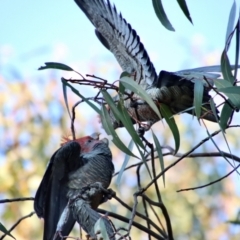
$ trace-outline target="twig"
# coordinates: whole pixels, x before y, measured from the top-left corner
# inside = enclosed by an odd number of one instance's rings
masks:
[[[0,200],[0,204],[3,203],[15,202],[22,201],[34,201],[34,198],[32,197],[25,197],[21,198],[17,198],[9,199],[4,199]]]
[[[174,240],[173,235],[171,224],[170,218],[166,208],[164,204],[162,203],[164,202],[155,202],[149,198],[144,194],[141,196],[146,199],[149,203],[149,204],[154,205],[160,208],[161,209],[165,219],[168,233],[168,239],[170,240]]]
[[[156,230],[164,236],[164,233],[160,227],[159,229],[159,226],[155,224],[152,220],[148,218],[144,215],[142,214],[137,211],[136,210],[136,215],[141,218],[145,220],[151,224]],[[127,209],[130,211],[132,211],[132,208],[124,202],[119,198],[117,196],[113,196],[114,200],[115,199],[122,205]]]
[[[141,189],[141,179],[140,170],[142,165],[139,165],[136,170],[138,182],[138,188]],[[147,206],[145,199],[143,199],[143,205],[146,217],[149,218],[149,216]],[[151,228],[151,226],[148,220],[147,222],[146,220],[147,226],[150,230]],[[148,233],[148,239],[151,240],[151,237]]]
[[[168,238],[163,237],[156,233],[144,226],[136,222],[132,221],[132,225],[142,231],[149,234],[153,237],[154,237],[159,240],[165,240]],[[98,208],[97,210],[99,213],[106,214],[106,212],[109,216],[114,217],[114,218],[126,223],[129,223],[130,219],[122,216],[123,215],[121,215],[111,212],[101,209]]]
[[[167,167],[160,173],[148,184],[147,185],[146,187],[142,189],[142,192],[145,192],[152,184],[166,172],[171,168],[181,161],[183,159],[189,155],[191,153],[212,137],[216,135],[220,132],[221,132],[221,130],[217,130],[219,131],[216,131],[209,136],[204,139],[200,142],[194,147],[191,150],[184,154],[178,159],[173,163]]]
[[[178,190],[176,191],[178,192],[185,191],[194,190],[206,187],[216,183],[231,175],[235,170],[236,172],[236,170],[240,165],[240,164],[232,170],[227,174],[220,178],[207,184],[201,186],[189,188]]]
[[[21,221],[25,219],[30,217],[35,214],[35,212],[31,212],[31,213],[19,219],[8,231],[9,233],[13,231],[15,228],[16,227],[20,224]],[[0,240],[4,239],[7,234],[3,234],[0,238]]]

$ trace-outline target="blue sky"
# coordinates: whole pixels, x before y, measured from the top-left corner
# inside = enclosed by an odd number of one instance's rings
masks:
[[[21,1],[9,0],[1,0],[0,17],[1,26],[0,41],[0,62],[2,66],[9,64],[17,66],[25,73],[37,73],[36,69],[46,61],[59,61],[69,64],[76,62],[89,62],[98,55],[97,60],[104,64],[104,62],[115,61],[113,56],[100,44],[95,36],[93,27],[85,16],[73,1],[69,1],[63,0],[59,1],[55,0],[47,1],[48,0],[37,1],[25,0]],[[123,15],[137,32],[145,46],[158,72],[162,69],[172,71],[199,66],[199,58],[207,52],[212,52],[215,54],[209,61],[210,64],[218,63],[218,59],[214,56],[220,54],[224,44],[228,16],[233,0],[191,1],[187,1],[194,25],[190,24],[181,11],[176,1],[163,1],[166,12],[176,31],[172,33],[163,27],[158,20],[154,12],[151,1],[141,0],[114,0],[117,10],[122,12]],[[195,44],[198,51],[192,52],[190,44]]]
[[[65,63],[83,74],[92,74],[113,81],[119,78],[121,71],[113,55],[101,45],[95,35],[93,26],[73,1],[62,0],[40,1],[25,0],[21,1],[9,0],[1,0],[0,19],[1,24],[0,33],[0,71],[8,82],[12,79],[45,79],[49,78],[49,71],[36,71],[44,62],[53,61]],[[229,13],[233,2],[232,0],[217,0],[187,1],[194,25],[189,22],[183,14],[176,1],[163,1],[165,10],[176,31],[172,33],[163,27],[157,18],[152,6],[152,1],[140,0],[111,0],[124,17],[138,33],[148,52],[157,72],[161,70],[174,71],[208,65],[219,64],[221,53],[224,45]],[[72,73],[56,71],[56,77],[73,77]],[[40,89],[35,96],[44,95]],[[234,63],[234,56],[231,54],[230,61]],[[59,87],[61,90],[61,84],[59,80]],[[91,94],[88,88],[87,93]]]

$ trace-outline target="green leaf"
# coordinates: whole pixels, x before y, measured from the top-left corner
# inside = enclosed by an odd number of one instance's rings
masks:
[[[152,0],[152,3],[156,14],[158,18],[162,24],[165,28],[171,31],[175,31],[175,30],[168,19],[163,8],[161,0]]]
[[[152,177],[149,167],[147,163],[147,159],[145,157],[143,153],[137,144],[136,147],[137,147],[139,152],[141,156],[141,158],[146,167],[146,168],[151,179],[152,179]]]
[[[229,223],[237,225],[240,225],[240,220],[230,220],[226,222]]]
[[[42,66],[39,68],[37,69],[39,70],[52,69],[56,69],[68,71],[74,71],[72,68],[64,64],[55,62],[46,62],[45,65],[47,66]]]
[[[129,115],[125,107],[124,108],[124,103],[123,98],[122,100],[120,96],[120,100],[119,100],[117,109],[120,111],[120,116],[121,121],[126,128],[128,132],[131,136],[141,156],[141,158],[144,163],[149,174],[150,178],[152,178],[150,170],[147,163],[146,159],[139,146],[143,149],[145,150],[145,148],[139,136],[136,132],[133,126],[133,124]],[[124,92],[125,87],[124,86],[120,79],[120,90]],[[121,96],[122,92],[119,93]],[[130,79],[131,81],[133,80],[131,79]]]
[[[120,139],[117,134],[112,125],[110,117],[108,112],[105,106],[103,104],[102,109],[101,114],[100,114],[103,127],[107,134],[112,136],[113,137],[112,141],[120,150],[129,155],[137,158],[124,144]]]
[[[139,85],[134,81],[130,78],[126,77],[124,77],[120,79],[120,81],[124,86],[127,90],[128,89],[132,91],[138,95],[145,101],[148,103],[148,104],[158,116],[161,120],[162,119],[161,115],[157,107],[153,101],[150,97],[146,92],[147,91],[143,90],[141,86]]]
[[[188,75],[186,74],[191,74],[193,72],[202,73],[200,72],[205,73],[203,74],[204,76],[206,72],[207,73],[212,72],[221,72],[221,65],[213,65],[214,66],[197,67],[199,68],[186,69],[175,72],[178,73],[182,73]],[[213,73],[212,78],[218,78],[216,77],[221,75],[218,74],[214,74]],[[230,65],[231,70],[234,70],[235,69],[235,65]],[[240,65],[236,66],[239,68],[240,68]]]
[[[78,96],[82,99],[96,112],[100,115],[101,115],[101,110],[94,105],[89,99],[84,97],[83,95],[79,93],[79,91],[77,90],[63,78],[61,78],[62,82],[65,82],[66,85]]]
[[[153,141],[154,139],[154,144],[155,144],[158,155],[159,161],[160,161],[161,171],[163,172],[165,168],[164,167],[164,161],[162,153],[162,149],[157,137],[156,136],[152,130]],[[165,173],[163,173],[163,183],[165,187]]]
[[[100,217],[96,222],[94,226],[94,233],[98,236],[97,239],[99,239],[110,240],[108,235],[105,223],[103,217]],[[109,223],[110,225],[110,222]]]
[[[0,221],[0,231],[1,231],[5,234],[13,238],[14,240],[15,238],[15,237],[11,235],[11,234],[4,226]]]
[[[119,85],[119,95],[124,95],[125,89],[125,88],[121,82],[120,80]]]
[[[233,86],[231,87],[219,88],[218,91],[225,93],[230,93],[240,95],[240,86]]]
[[[218,119],[217,113],[216,110],[215,104],[212,98],[210,100],[210,105],[213,113],[216,119]],[[231,150],[227,141],[223,127],[222,129],[221,126],[220,122],[218,122],[219,126],[221,130],[221,132],[224,138],[224,140],[227,146],[230,153],[231,153]],[[224,158],[227,160],[225,157]]]
[[[230,107],[228,103],[225,103],[222,109],[220,119],[220,124],[221,128],[225,133],[225,130],[227,126],[229,120],[232,114],[232,110],[233,111],[231,107]]]
[[[225,160],[232,166],[233,166],[230,162],[224,155],[218,146],[218,145],[214,140],[210,133],[209,132],[207,128],[206,131],[208,135],[210,138],[210,139],[214,145],[217,149],[218,151]],[[221,130],[221,131],[227,146],[230,153],[231,155],[231,151],[225,135],[222,129]],[[212,101],[213,103],[213,100]]]
[[[216,120],[217,123],[219,119],[216,106],[212,98],[211,97],[210,101],[209,101],[212,112]],[[207,108],[206,111],[208,110]]]
[[[187,18],[191,23],[193,23],[188,9],[187,5],[185,0],[177,0],[178,3],[183,12]]]
[[[120,78],[120,79],[124,77],[131,77],[131,73],[130,75],[129,73],[125,71],[121,73]]]
[[[239,42],[240,40],[239,35],[239,31],[237,29],[239,29],[240,21],[240,15],[238,21],[236,28],[236,48],[235,53],[236,53],[235,60],[234,76],[234,79],[238,78],[237,77],[238,68],[239,56]]]
[[[64,101],[68,112],[70,119],[71,117],[71,115],[68,103],[67,92],[67,87],[65,79],[64,82],[62,79],[62,85],[63,89]]]
[[[234,1],[232,6],[230,12],[228,20],[228,24],[226,34],[226,44],[228,41],[228,39],[233,30],[234,22],[236,14],[236,2]]]
[[[119,188],[121,180],[124,170],[126,167],[129,161],[130,157],[130,156],[126,154],[122,165],[117,178],[116,183],[118,188]],[[132,151],[134,143],[133,140],[131,140],[128,146],[128,148],[131,152]]]
[[[136,145],[137,143],[143,150],[144,148],[144,146],[139,136],[136,132],[133,126],[133,124],[129,115],[124,106],[123,102],[120,99],[119,104],[118,102],[120,108],[119,109],[116,107],[115,103],[112,98],[108,93],[107,91],[103,90],[101,92],[105,100],[109,106],[112,112],[116,119],[121,121],[126,128],[128,132],[132,138]],[[119,110],[120,109],[120,112]]]
[[[234,81],[234,78],[231,71],[231,67],[230,64],[226,51],[224,50],[221,57],[221,68],[224,79],[225,79],[231,83],[235,82]]]
[[[217,79],[213,80],[215,85],[217,88],[218,89],[223,88],[230,87],[234,86],[228,81],[223,79]]]
[[[116,106],[116,104],[113,100],[113,99],[106,90],[101,90],[101,94],[102,94],[105,100],[112,112],[114,116],[117,121],[121,121],[122,117],[120,112],[119,111]]]
[[[203,93],[204,87],[202,81],[198,81],[200,80],[196,81],[195,80],[194,89],[194,102],[195,112],[198,119],[199,119],[201,115],[202,101],[203,97]]]
[[[140,146],[142,149],[146,149],[145,148],[142,141],[141,140],[135,129],[134,129],[132,121],[129,115],[129,114],[124,106],[124,104],[122,100],[121,100],[118,105],[121,112],[123,118],[122,121],[123,124],[126,128],[128,132],[132,138],[136,145]]]
[[[172,112],[171,111],[167,105],[161,103],[160,106],[160,110],[162,114],[170,128],[172,132],[175,142],[175,155],[178,152],[180,144],[180,136],[178,128],[174,119],[172,116]]]
[[[219,88],[218,89],[219,92],[223,92],[231,101],[233,104],[234,105],[238,108],[240,108],[240,87],[238,86],[233,86],[235,87],[231,87]]]

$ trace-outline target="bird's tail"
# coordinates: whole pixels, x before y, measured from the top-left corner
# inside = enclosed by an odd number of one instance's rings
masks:
[[[195,79],[189,80],[170,72],[165,71],[161,71],[159,78],[157,87],[161,89],[158,101],[167,104],[170,108],[174,114],[185,112],[195,116],[194,103],[194,87],[195,81],[202,81],[199,79]],[[202,103],[201,114],[200,118],[208,120],[214,122],[218,122],[211,108],[210,102],[211,96],[208,92],[211,90],[211,86],[204,85]],[[218,111],[216,108],[216,114]]]

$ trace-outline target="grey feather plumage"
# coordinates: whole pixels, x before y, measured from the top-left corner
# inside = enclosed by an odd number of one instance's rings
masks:
[[[58,222],[62,213],[68,204],[70,198],[77,196],[81,189],[92,183],[99,182],[106,188],[109,186],[114,169],[111,152],[105,140],[98,140],[91,152],[85,154],[81,153],[81,148],[78,142],[72,141],[67,143],[54,153],[49,163],[41,183],[37,191],[34,202],[34,208],[38,217],[43,218],[44,220],[44,229],[43,240],[60,240],[61,238],[57,235],[55,235]],[[76,221],[76,219],[71,211],[66,222],[63,223],[61,234],[64,236],[68,236]],[[92,208],[96,209],[105,200],[103,192],[93,197],[88,203]]]
[[[109,1],[97,0],[75,0],[75,1],[96,28],[95,32],[97,36],[104,46],[110,50],[114,55],[123,70],[130,73],[136,72],[136,79],[142,86],[146,87],[154,85],[157,80],[157,75],[154,67],[150,60],[148,54],[140,40],[140,39],[136,32],[117,11],[115,6],[112,6]]]
[[[162,71],[157,75],[154,67],[139,37],[136,32],[126,20],[117,11],[115,6],[110,4],[110,0],[74,0],[95,27],[95,32],[99,40],[106,48],[112,52],[123,70],[131,74],[135,74],[135,79],[139,84],[157,104],[163,103],[170,107],[173,114],[185,111],[190,114],[196,114],[191,110],[187,110],[193,108],[194,90],[194,81],[202,81],[204,85],[203,98],[204,108],[202,108],[202,118],[215,122],[218,121],[212,112],[209,102],[211,98],[209,92],[213,84],[212,78],[220,77],[219,75],[207,72],[203,68],[173,72]],[[124,104],[133,119],[137,119],[140,121],[148,121],[152,124],[160,120],[159,118],[146,103],[142,104],[142,100],[136,93],[133,97],[136,102],[141,102],[137,109],[131,106],[131,101],[127,100]],[[114,128],[121,127],[121,123],[116,120],[110,110],[110,115]],[[204,81],[204,78],[208,78],[208,82]],[[117,95],[114,100],[119,100]],[[139,112],[136,115],[136,109]]]

